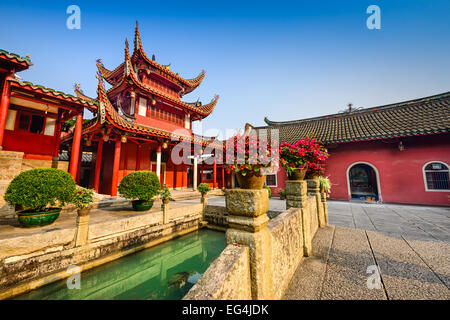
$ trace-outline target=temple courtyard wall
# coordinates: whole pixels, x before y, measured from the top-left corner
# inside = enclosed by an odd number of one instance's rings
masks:
[[[0,299],[6,299],[37,288],[52,282],[69,277],[72,273],[67,270],[71,266],[78,266],[81,272],[166,241],[178,236],[197,230],[203,226],[202,217],[204,206],[198,199],[172,202],[166,210],[162,209],[158,200],[151,210],[143,213],[131,211],[131,204],[124,208],[120,206],[93,210],[89,216],[78,217],[76,212],[63,212],[58,220],[54,224],[44,227],[27,229],[5,224],[0,225]]]
[[[205,219],[210,223],[215,223],[226,229],[227,247],[192,288],[184,298],[186,300],[224,300],[279,299],[283,297],[295,272],[303,259],[311,254],[312,248],[312,240],[320,227],[325,227],[328,223],[328,218],[325,195],[319,192],[317,180],[307,181],[287,181],[287,210],[270,219],[268,212],[269,207],[267,190],[245,190],[235,189],[227,191],[225,208],[218,205],[207,206],[205,213]]]

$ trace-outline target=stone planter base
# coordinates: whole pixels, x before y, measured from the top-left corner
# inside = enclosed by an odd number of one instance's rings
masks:
[[[133,200],[132,203],[133,209],[136,211],[146,211],[152,208],[153,204],[153,200],[148,201],[140,200]]]
[[[236,175],[240,188],[245,189],[251,189],[258,190],[263,188],[265,181],[265,175],[258,176],[253,174],[248,174],[244,176],[238,173]]]
[[[30,210],[23,211],[18,213],[18,220],[22,227],[37,227],[49,225],[51,224],[58,218],[62,208],[54,208],[49,208],[45,211],[38,212],[34,212]]]

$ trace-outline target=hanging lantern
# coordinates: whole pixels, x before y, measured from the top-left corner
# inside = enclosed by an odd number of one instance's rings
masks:
[[[168,146],[168,144],[165,140],[162,145],[163,149],[166,149]]]
[[[103,140],[104,142],[108,142],[109,138],[109,136],[105,134],[104,136],[103,134]]]
[[[122,135],[121,137],[121,141],[122,143],[126,143],[127,142],[127,138],[126,135]]]

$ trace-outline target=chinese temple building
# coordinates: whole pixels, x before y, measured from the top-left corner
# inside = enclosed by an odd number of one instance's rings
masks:
[[[83,113],[85,108],[93,111],[97,109],[94,102],[25,81],[20,81],[17,73],[27,69],[32,65],[29,57],[23,57],[0,49],[0,88],[1,92],[0,107],[0,197],[4,193],[10,180],[23,171],[38,167],[58,167],[62,169],[67,169],[62,162],[58,161],[61,132],[61,126],[65,121]]]
[[[330,198],[337,200],[375,201],[395,203],[441,205],[450,206],[450,183],[449,179],[450,161],[450,92],[383,106],[364,109],[354,109],[349,104],[349,109],[339,113],[307,119],[280,122],[270,121],[265,117],[266,127],[253,127],[257,129],[278,129],[280,142],[293,143],[304,137],[311,137],[322,141],[329,150],[330,156],[326,162],[326,174],[330,178],[332,185]],[[267,176],[267,184],[276,195],[285,186],[286,175],[283,167],[276,174]]]
[[[174,189],[191,187],[195,188],[199,182],[209,183],[213,187],[225,187],[230,178],[226,179],[223,168],[219,168],[215,161],[205,164],[204,157],[189,157],[183,154],[184,159],[183,163],[175,163],[171,156],[172,150],[180,139],[189,144],[191,149],[198,148],[202,150],[207,146],[221,148],[219,141],[193,134],[191,122],[204,119],[213,112],[218,100],[217,94],[209,104],[185,102],[180,99],[195,90],[201,83],[205,76],[204,70],[194,79],[186,79],[169,69],[169,65],[163,65],[155,61],[155,57],[149,58],[143,49],[137,23],[134,38],[133,54],[129,54],[129,43],[125,40],[124,60],[120,65],[111,70],[104,67],[101,59],[97,60],[97,76],[98,80],[97,99],[85,96],[79,85],[75,85],[75,94],[84,101],[88,101],[95,106],[94,117],[83,123],[82,114],[77,115],[74,131],[61,138],[61,148],[70,154],[70,172],[78,183],[86,187],[94,188],[97,192],[104,194],[117,195],[117,185],[124,176],[133,171],[142,170],[150,170],[157,174],[162,184]],[[90,154],[91,161],[82,161],[84,153]],[[106,82],[111,87],[106,89]],[[197,180],[199,169],[201,174]]]

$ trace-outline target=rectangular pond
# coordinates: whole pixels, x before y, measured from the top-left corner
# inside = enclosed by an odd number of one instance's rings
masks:
[[[80,280],[80,289],[69,289],[67,283],[70,282],[70,278],[53,283],[19,296],[14,299],[57,300],[97,300],[104,299],[133,300],[137,299],[174,300],[181,299],[197,281],[210,265],[220,254],[226,246],[224,233],[207,229],[203,229],[121,258],[117,260],[81,273]]]

